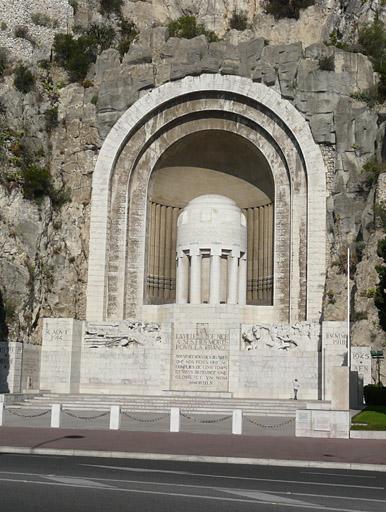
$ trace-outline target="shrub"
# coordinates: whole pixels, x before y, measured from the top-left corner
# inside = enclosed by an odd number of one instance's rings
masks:
[[[237,11],[236,8],[233,12],[232,16],[230,19],[229,25],[231,29],[234,29],[240,31],[246,30],[248,27],[248,22],[247,13],[244,11]]]
[[[31,43],[34,47],[36,43],[30,34],[27,26],[25,26],[19,25],[15,27],[14,32],[14,37],[24,39]]]
[[[320,70],[329,71],[334,71],[335,69],[335,65],[334,56],[332,55],[330,56],[325,56],[320,58],[319,61],[319,68]]]
[[[90,100],[93,105],[96,105],[98,100],[98,96],[97,95],[93,95],[95,96],[92,96],[91,100]]]
[[[212,31],[206,31],[204,24],[198,24],[195,16],[183,16],[173,21],[168,24],[169,36],[172,37],[191,39],[200,35],[205,35],[210,42],[218,41],[217,35]]]
[[[16,69],[15,72],[14,85],[16,89],[25,94],[31,91],[34,87],[35,79],[32,72],[23,65],[19,65]]]
[[[69,5],[73,8],[74,14],[76,13],[78,8],[78,4],[77,0],[68,0]]]
[[[116,35],[114,28],[106,24],[94,24],[87,30],[86,35],[89,39],[89,43],[96,48],[98,53],[111,47],[115,39]]]
[[[24,198],[37,201],[39,203],[47,195],[49,195],[51,187],[51,177],[48,169],[34,164],[32,164],[23,168],[22,179],[22,189]]]
[[[382,238],[384,239],[379,240],[377,248],[377,255],[383,259],[383,264],[376,267],[376,270],[378,274],[379,281],[374,298],[374,304],[378,310],[378,314],[380,325],[385,332],[386,330],[386,237]]]
[[[315,0],[265,0],[264,5],[264,9],[267,14],[273,15],[275,19],[288,18],[292,18],[299,19],[300,14],[300,10],[308,7],[315,4]]]
[[[0,47],[0,78],[3,76],[7,66],[8,56],[6,48]]]
[[[365,173],[365,180],[368,187],[371,187],[378,179],[379,175],[386,172],[386,162],[378,162],[377,158],[374,156],[366,162],[362,169],[362,173]]]
[[[386,405],[386,387],[371,384],[364,386],[364,398],[366,405]]]
[[[34,24],[40,26],[42,26],[50,28],[57,28],[58,26],[58,20],[52,18],[44,13],[38,12],[31,14],[31,19]]]
[[[352,98],[365,103],[371,108],[378,104],[382,102],[382,99],[380,93],[379,85],[375,85],[368,89],[353,93],[350,95]]]
[[[366,293],[366,297],[369,298],[374,298],[376,293],[376,288],[372,287],[373,288],[368,288]]]
[[[54,128],[58,126],[59,122],[58,121],[58,108],[59,107],[55,106],[45,111],[44,115],[45,119],[45,123],[47,132],[51,132]]]
[[[118,45],[118,49],[122,57],[129,49],[132,43],[139,32],[134,22],[122,19],[120,23],[121,39]]]
[[[373,64],[374,69],[379,75],[379,79],[378,90],[381,101],[386,100],[386,30],[382,21],[381,21],[377,15],[372,24],[367,24],[359,31],[358,42],[363,52],[368,55]]]
[[[8,28],[6,22],[2,21],[0,25],[2,31],[4,31]]]
[[[71,34],[56,34],[54,41],[54,46],[55,60],[67,70],[71,81],[81,81],[86,77],[89,67],[92,62],[95,62],[97,53],[95,46],[92,45],[90,39],[86,36],[82,36],[75,40]]]
[[[101,14],[110,15],[108,14],[114,13],[118,15],[122,14],[121,13],[121,8],[123,4],[123,0],[101,0],[100,5],[100,10]]]

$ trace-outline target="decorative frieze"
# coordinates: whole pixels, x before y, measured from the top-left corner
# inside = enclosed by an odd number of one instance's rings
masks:
[[[123,321],[114,323],[99,323],[87,322],[84,335],[84,344],[86,348],[93,349],[103,347],[111,348],[118,347],[143,346],[147,346],[162,343],[161,328],[159,324],[136,321]]]

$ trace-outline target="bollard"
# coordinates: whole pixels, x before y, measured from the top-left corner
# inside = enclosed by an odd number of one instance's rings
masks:
[[[170,411],[170,432],[179,432],[180,430],[180,412],[179,408],[173,407],[172,407]]]
[[[4,407],[4,402],[0,402],[0,426],[4,425],[3,424]]]
[[[242,410],[235,410],[233,411],[232,420],[232,434],[234,434],[238,435],[242,434]]]
[[[62,405],[60,404],[52,404],[51,411],[51,425],[50,423],[51,428],[60,428],[61,412]]]
[[[112,430],[119,430],[120,426],[120,406],[118,405],[112,405],[110,411],[110,424],[109,428]]]

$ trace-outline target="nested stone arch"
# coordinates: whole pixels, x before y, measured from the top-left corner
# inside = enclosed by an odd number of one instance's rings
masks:
[[[138,262],[144,261],[145,247],[146,241],[143,236],[146,231],[148,184],[152,173],[160,157],[175,143],[188,135],[207,130],[219,130],[233,133],[238,129],[238,134],[251,142],[263,154],[269,165],[274,178],[275,186],[275,237],[275,252],[277,256],[274,260],[274,305],[283,320],[288,318],[288,313],[291,287],[289,278],[288,263],[290,251],[290,221],[288,213],[291,207],[291,193],[287,170],[285,164],[273,147],[257,132],[246,126],[236,126],[235,122],[209,118],[200,122],[191,121],[173,128],[156,140],[142,156],[131,176],[131,193],[128,198],[128,202],[133,207],[134,217],[131,217],[129,209],[127,232],[131,233],[130,243],[131,247],[126,248],[127,259],[124,266],[130,274],[130,280],[126,279],[125,310],[133,315],[139,304],[143,304],[143,294],[144,268],[142,264],[138,269]],[[141,190],[141,196],[137,195],[137,190]],[[125,161],[125,151],[121,156]]]
[[[118,186],[112,187],[114,180],[119,186],[119,175],[115,176],[116,164],[123,148],[129,143],[137,158],[141,158],[141,152],[146,151],[151,132],[156,132],[163,120],[163,107],[191,94],[211,95],[214,91],[220,92],[226,97],[233,95],[256,102],[257,108],[248,107],[248,114],[263,112],[269,120],[265,128],[271,123],[271,135],[286,132],[286,137],[280,141],[280,146],[291,144],[297,148],[296,154],[292,152],[293,163],[290,169],[291,176],[296,171],[292,186],[292,201],[299,201],[299,206],[306,201],[306,207],[301,210],[292,208],[293,215],[291,224],[304,220],[305,226],[297,232],[304,236],[302,247],[307,246],[307,282],[301,291],[301,280],[306,278],[299,273],[300,284],[298,294],[300,305],[302,299],[307,302],[306,315],[308,319],[318,319],[321,308],[324,280],[325,262],[323,257],[325,249],[325,179],[323,162],[319,148],[313,141],[308,125],[303,117],[289,102],[282,100],[278,94],[261,84],[256,84],[248,79],[215,75],[202,75],[163,85],[144,96],[125,113],[112,129],[101,150],[93,177],[93,185],[90,230],[90,246],[87,311],[87,318],[91,320],[102,320],[106,318],[107,284],[108,265],[112,265],[122,270],[122,258],[108,258],[115,251],[110,251],[109,222],[111,209],[118,191],[125,201],[120,201],[119,206],[121,213],[119,220],[120,225],[114,225],[113,229],[119,232],[125,231],[129,195],[125,186],[124,193]],[[291,244],[292,263],[300,257],[299,244]],[[126,241],[116,239],[117,245],[136,243],[135,240],[130,240],[130,230]],[[130,175],[135,161],[125,163],[128,175]],[[126,280],[130,280],[130,270],[126,274]],[[303,167],[304,179],[300,176]],[[137,192],[133,189],[133,198]],[[302,265],[295,265],[299,270]],[[237,109],[236,102],[232,108]],[[115,252],[120,255],[120,249]]]
[[[152,142],[156,141],[160,133],[167,133],[167,129],[176,125],[180,128],[183,122],[191,119],[190,115],[185,114],[185,106],[181,104],[177,106],[171,106],[156,117],[149,120],[149,125],[145,125],[126,145],[115,167],[114,179],[118,180],[119,175],[121,180],[116,187],[112,187],[113,191],[120,191],[121,197],[117,199],[116,207],[111,207],[110,221],[114,227],[110,235],[119,241],[124,240],[125,233],[116,229],[122,225],[122,230],[125,224],[113,218],[115,209],[120,210],[128,204],[134,205],[135,201],[126,197],[125,186],[128,175],[132,179],[132,172],[138,166],[137,153],[143,155],[147,148],[153,149]],[[196,101],[196,109],[204,112],[205,116],[212,116],[216,113],[214,109],[220,109],[223,117],[225,104],[234,112],[226,112],[227,116],[236,114],[238,125],[241,121],[246,120],[254,133],[267,137],[260,143],[260,147],[274,147],[286,166],[288,178],[293,187],[297,189],[297,196],[292,198],[293,202],[301,198],[300,189],[301,184],[306,182],[302,179],[304,175],[302,165],[299,170],[289,172],[286,157],[290,161],[292,169],[296,169],[296,151],[291,141],[281,136],[281,148],[266,129],[271,129],[272,122],[264,117],[265,126],[264,130],[254,120],[257,116],[262,124],[261,116],[257,115],[255,110],[241,110],[241,106],[232,101],[222,99],[216,103],[202,99]],[[124,286],[124,281],[120,278],[126,271],[131,272],[131,266],[123,265],[124,259],[122,255],[116,258],[110,257],[111,269],[108,274],[108,303],[107,316],[116,318],[125,314],[134,315],[134,305],[142,304],[142,298],[136,293],[130,296],[128,303],[132,305],[127,309],[123,308],[123,301],[116,296],[121,297],[122,293],[116,288]],[[304,301],[297,300],[296,294],[299,287],[291,287],[292,295],[292,308],[295,318],[299,318],[299,312],[303,310],[304,318]],[[296,278],[300,273],[298,258],[292,258],[292,269],[291,274]],[[137,273],[134,269],[127,281],[136,283],[135,289],[140,289],[140,282],[137,278]],[[292,224],[294,247],[296,238],[301,232],[295,221]],[[132,255],[139,243],[138,239],[129,238]],[[141,132],[147,134],[148,142],[142,141],[142,145],[138,143],[136,139],[141,137]],[[195,111],[193,99],[189,103],[189,111]],[[302,271],[305,275],[305,257],[302,257]],[[306,204],[299,204],[298,207],[306,212]],[[109,243],[110,247],[117,247],[119,243]],[[283,300],[279,303],[283,306],[289,303]],[[121,262],[121,266],[117,269],[116,261]],[[170,122],[177,119],[181,124]],[[288,319],[288,310],[283,318]],[[138,217],[138,207],[134,208]],[[283,277],[282,283],[287,282]],[[129,236],[133,230],[129,229]],[[148,178],[143,179],[145,184]],[[163,116],[160,121],[158,116]],[[118,193],[112,196],[118,197]],[[139,257],[134,260],[139,261]],[[289,274],[289,269],[285,275]]]

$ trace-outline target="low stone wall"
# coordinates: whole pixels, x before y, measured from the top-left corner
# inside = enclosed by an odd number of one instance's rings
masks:
[[[330,438],[350,438],[350,411],[320,410],[306,410],[298,410],[296,413],[296,437],[307,437]]]

